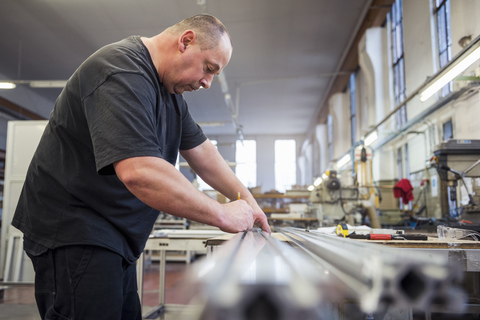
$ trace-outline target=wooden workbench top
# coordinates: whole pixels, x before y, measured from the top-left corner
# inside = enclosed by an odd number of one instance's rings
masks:
[[[404,248],[431,249],[480,249],[480,242],[476,241],[466,240],[444,241],[434,237],[428,237],[428,240],[424,241],[410,240],[367,240],[351,239],[351,241],[361,241],[385,245],[393,247]],[[222,236],[208,239],[206,242],[206,246],[218,246],[231,239],[236,234],[227,234]],[[288,242],[287,238],[281,233],[272,233],[271,236],[281,241]]]
[[[224,242],[229,240],[237,234],[227,234],[222,236],[208,239],[206,242],[206,246],[217,246],[223,244]],[[272,233],[271,236],[281,241],[287,241],[284,235],[280,233]]]
[[[373,243],[377,243],[393,247],[406,248],[434,249],[480,249],[480,242],[476,241],[468,240],[458,240],[450,241],[440,240],[435,237],[429,237],[427,241],[409,240],[357,240],[360,241],[365,241]]]

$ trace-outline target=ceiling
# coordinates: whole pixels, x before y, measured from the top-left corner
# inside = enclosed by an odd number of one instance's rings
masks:
[[[224,71],[232,101],[238,111],[238,121],[245,137],[256,135],[280,135],[287,136],[307,133],[318,121],[321,110],[338,77],[354,70],[344,67],[350,48],[354,46],[357,34],[369,16],[369,12],[380,7],[370,0],[129,0],[2,0],[0,14],[0,80],[66,80],[86,58],[100,47],[131,35],[154,36],[169,26],[187,17],[204,12],[214,15],[222,20],[231,34],[234,47],[232,59]],[[236,134],[236,129],[232,122],[232,113],[226,104],[220,83],[216,80],[210,89],[184,94],[192,114],[197,122],[226,122],[223,126],[205,126],[204,131],[210,136]],[[28,89],[47,99],[37,105],[35,100],[20,105],[45,117],[49,115],[60,89]]]

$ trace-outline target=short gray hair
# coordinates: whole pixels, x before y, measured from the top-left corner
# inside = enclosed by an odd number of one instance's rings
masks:
[[[219,44],[220,40],[225,33],[227,34],[231,42],[230,36],[225,26],[220,20],[213,16],[205,14],[199,14],[183,20],[167,29],[175,34],[180,34],[187,30],[193,30],[196,34],[197,39],[202,50],[206,50],[215,48]]]

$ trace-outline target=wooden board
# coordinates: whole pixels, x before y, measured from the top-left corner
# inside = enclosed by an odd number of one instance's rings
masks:
[[[480,249],[480,242],[466,240],[444,241],[439,240],[433,237],[429,237],[427,241],[407,240],[368,240],[350,239],[353,241],[362,241],[372,243],[380,244],[393,247],[402,248],[434,249]],[[206,246],[216,246],[220,245],[224,242],[229,240],[236,234],[228,234],[223,236],[209,239],[206,242]],[[270,235],[281,241],[288,242],[287,238],[281,233],[273,233]]]

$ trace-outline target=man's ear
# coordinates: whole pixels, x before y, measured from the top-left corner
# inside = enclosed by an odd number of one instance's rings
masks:
[[[179,44],[178,42],[179,48],[179,49],[182,53],[186,50],[187,46],[193,43],[196,38],[196,36],[195,32],[191,30],[188,30],[184,32],[179,39]]]

